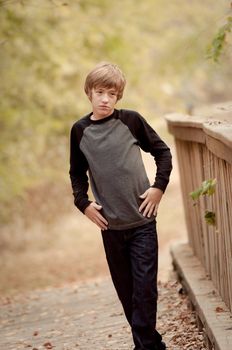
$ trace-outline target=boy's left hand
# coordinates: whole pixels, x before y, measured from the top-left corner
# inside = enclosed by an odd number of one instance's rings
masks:
[[[147,216],[149,219],[152,215],[156,216],[157,214],[158,206],[163,194],[163,191],[157,188],[150,187],[150,188],[145,191],[141,196],[140,194],[140,198],[144,199],[142,203],[139,208],[139,212],[142,212],[143,210],[143,216]]]

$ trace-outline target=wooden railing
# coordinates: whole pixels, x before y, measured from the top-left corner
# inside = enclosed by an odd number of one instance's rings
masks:
[[[195,115],[190,116],[188,115],[172,114],[167,116],[168,128],[170,133],[174,135],[177,153],[180,175],[181,184],[188,235],[189,244],[205,269],[206,273],[213,282],[220,295],[231,311],[232,309],[232,102],[231,102],[196,111]],[[199,202],[195,205],[189,193],[199,188],[204,180],[213,179],[215,177],[217,181],[215,193],[211,197],[201,196]],[[216,226],[211,226],[206,223],[204,216],[206,209],[215,212],[216,216]]]

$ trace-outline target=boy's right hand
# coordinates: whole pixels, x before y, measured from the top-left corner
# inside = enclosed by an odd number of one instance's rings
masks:
[[[107,228],[108,223],[106,219],[101,215],[100,211],[102,208],[103,207],[94,202],[93,202],[85,209],[84,214],[93,222],[102,230],[106,230]]]

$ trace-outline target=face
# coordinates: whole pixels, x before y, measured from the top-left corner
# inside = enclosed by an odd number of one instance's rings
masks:
[[[93,88],[91,92],[91,96],[89,97],[92,104],[93,112],[93,117],[96,119],[101,119],[106,117],[112,114],[114,110],[115,105],[117,101],[117,92],[114,88],[110,88],[96,87],[97,88]]]

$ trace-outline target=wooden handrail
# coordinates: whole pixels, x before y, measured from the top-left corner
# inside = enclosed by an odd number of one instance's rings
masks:
[[[176,113],[165,116],[168,123],[168,131],[178,139],[206,144],[213,153],[220,158],[221,158],[232,164],[232,114],[232,102],[220,105],[216,105],[203,109],[201,114],[201,109],[197,110],[197,115],[190,116]]]

